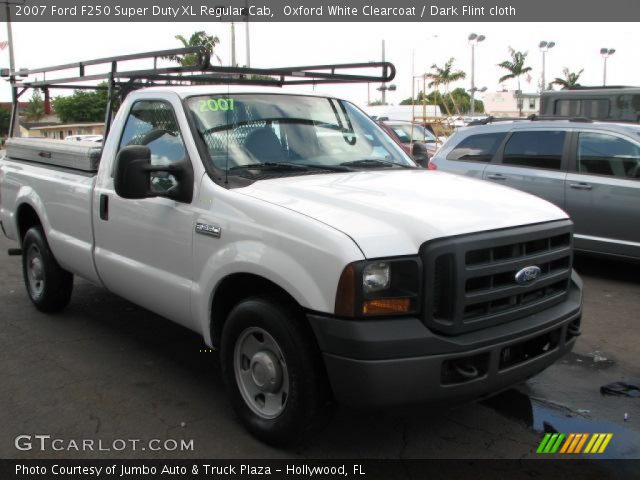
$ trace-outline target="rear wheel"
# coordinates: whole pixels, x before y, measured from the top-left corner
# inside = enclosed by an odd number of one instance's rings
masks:
[[[73,275],[60,267],[49,247],[41,226],[30,227],[25,235],[22,244],[23,254],[22,258],[24,282],[30,299],[36,308],[44,312],[51,313],[59,311],[68,305],[71,297],[73,286]]]
[[[246,428],[257,437],[269,443],[284,444],[300,439],[305,433],[320,422],[327,411],[328,397],[328,387],[319,351],[304,320],[291,308],[274,298],[254,297],[241,302],[231,312],[224,325],[221,342],[221,353],[223,374],[230,391],[233,407]]]

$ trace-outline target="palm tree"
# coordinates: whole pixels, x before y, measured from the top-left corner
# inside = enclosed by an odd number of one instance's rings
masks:
[[[175,39],[181,42],[184,47],[188,47],[199,46],[204,47],[211,57],[216,59],[218,63],[222,64],[220,57],[214,52],[214,48],[221,42],[217,36],[207,35],[205,31],[197,31],[190,36],[188,40],[182,35],[176,35]],[[168,56],[164,58],[178,62],[182,66],[194,66],[199,64],[201,60],[199,55],[194,53],[195,54],[176,55]]]
[[[445,93],[450,97],[455,108],[458,112],[460,114],[459,110],[449,90],[449,85],[454,82],[466,78],[466,73],[461,70],[453,70],[453,65],[455,60],[452,56],[444,65],[443,67],[439,67],[436,63],[431,66],[432,72],[426,74],[425,77],[431,80],[428,85],[429,88],[435,88],[439,93],[439,86],[444,86]]]
[[[498,82],[501,83],[509,79],[517,78],[518,88],[518,92],[521,92],[521,88],[520,77],[533,69],[529,66],[525,66],[525,63],[528,52],[523,52],[517,51],[511,47],[509,47],[509,51],[511,58],[498,64],[498,66],[508,71],[509,73],[501,77]],[[518,103],[519,113],[522,117],[522,99],[518,97]]]
[[[572,87],[580,86],[578,80],[585,69],[581,69],[578,73],[570,72],[568,68],[564,67],[563,72],[564,78],[556,77],[549,85],[559,85],[563,89],[568,89]]]

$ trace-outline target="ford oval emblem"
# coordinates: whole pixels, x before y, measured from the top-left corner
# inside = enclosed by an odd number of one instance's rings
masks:
[[[526,285],[530,284],[534,282],[538,279],[542,272],[540,268],[536,266],[528,266],[518,271],[515,275],[515,281],[520,285]]]

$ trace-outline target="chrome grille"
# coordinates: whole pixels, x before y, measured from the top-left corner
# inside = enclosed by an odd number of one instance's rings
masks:
[[[425,302],[424,321],[430,328],[445,334],[454,335],[514,320],[537,312],[563,301],[568,293],[572,264],[572,225],[570,221],[561,221],[510,229],[492,231],[450,238],[427,243],[422,248],[421,253],[425,267]],[[516,273],[528,266],[538,266],[542,272],[537,281],[522,286],[515,281]]]

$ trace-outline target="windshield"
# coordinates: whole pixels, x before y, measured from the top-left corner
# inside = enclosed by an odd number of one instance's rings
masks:
[[[350,103],[333,98],[276,94],[235,94],[190,97],[187,102],[197,129],[208,150],[209,159],[215,167],[228,173],[245,175],[254,168],[261,168],[260,175],[264,175],[265,170],[314,170],[344,171],[365,168],[415,167],[414,163],[404,153],[372,120]]]
[[[437,138],[427,129],[421,125],[401,124],[400,125],[394,124],[389,124],[390,128],[398,135],[403,143],[410,143],[412,137],[414,142],[415,141],[426,143],[435,143]]]

